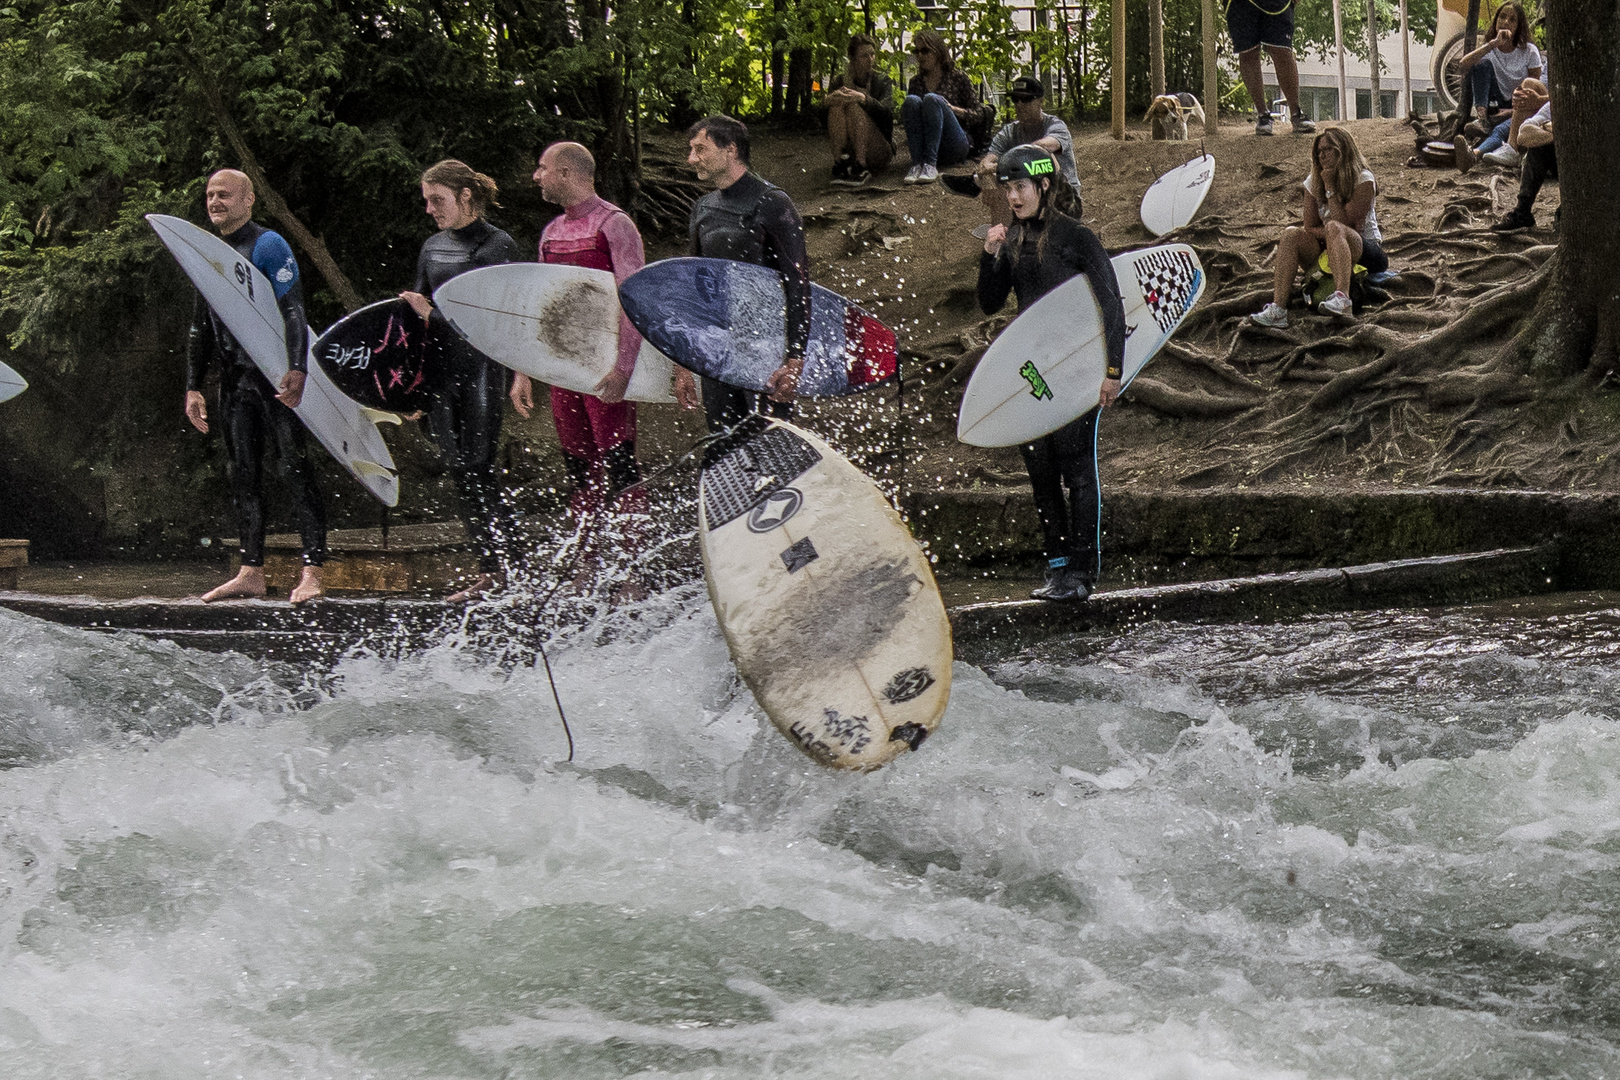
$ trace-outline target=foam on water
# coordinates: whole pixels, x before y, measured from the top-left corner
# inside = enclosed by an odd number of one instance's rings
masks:
[[[868,777],[834,773],[810,763],[765,723],[735,677],[708,605],[692,590],[649,607],[643,630],[557,642],[553,658],[579,751],[570,766],[542,672],[498,669],[449,646],[397,660],[353,656],[323,676],[0,616],[10,660],[0,697],[0,751],[18,766],[0,773],[0,1060],[7,1077],[1391,1077],[1603,1076],[1620,1069],[1609,969],[1620,943],[1620,727],[1603,714],[1607,656],[1562,661],[1572,674],[1547,676],[1553,645],[1518,640],[1486,677],[1444,659],[1453,625],[1413,623],[1382,674],[1406,695],[1356,682],[1346,667],[1389,633],[1387,618],[1296,624],[1294,656],[1286,632],[1163,626],[1136,631],[1067,661],[1026,658],[984,671],[958,664],[950,712],[923,749]],[[1480,679],[1546,683],[1524,704],[1456,705]],[[1287,731],[1321,731],[1308,768],[1296,768]],[[1479,744],[1424,735],[1473,722]]]

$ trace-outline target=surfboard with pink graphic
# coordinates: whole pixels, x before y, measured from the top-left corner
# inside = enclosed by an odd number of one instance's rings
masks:
[[[428,410],[430,403],[430,368],[439,355],[433,329],[403,300],[396,298],[368,305],[340,319],[317,338],[311,352],[324,373],[344,395],[365,407],[404,414]]]

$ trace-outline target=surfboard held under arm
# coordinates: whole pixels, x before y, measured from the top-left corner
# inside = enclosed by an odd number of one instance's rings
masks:
[[[17,396],[27,389],[28,385],[25,379],[9,366],[0,361],[0,402],[7,401]]]
[[[218,236],[182,219],[150,213],[146,218],[206,302],[274,388],[288,372],[284,323],[270,282],[254,265]],[[360,406],[341,393],[311,357],[302,400],[295,412],[318,441],[377,499],[390,507],[398,504],[398,482],[390,452],[375,424],[361,414]]]
[[[633,324],[656,348],[687,369],[740,389],[761,392],[786,355],[786,298],[781,274],[772,269],[738,261],[689,257],[652,262],[619,285],[620,299]],[[896,335],[874,316],[824,287],[812,284],[810,335],[797,394],[809,397],[840,396],[860,391],[892,378],[899,367]]]
[[[1100,307],[1088,279],[1081,274],[1061,284],[1017,316],[996,338],[979,361],[966,388],[959,413],[958,440],[971,445],[994,447],[1020,445],[1055,431],[1097,406],[1106,374],[1107,350]],[[1122,383],[1127,384],[1162,347],[1200,299],[1207,280],[1192,247],[1176,244],[1123,253],[1112,260],[1124,307],[1126,336]]]

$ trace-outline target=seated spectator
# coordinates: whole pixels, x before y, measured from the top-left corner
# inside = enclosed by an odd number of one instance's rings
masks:
[[[1261,325],[1280,328],[1288,325],[1286,309],[1298,273],[1314,268],[1325,248],[1336,291],[1318,307],[1324,314],[1349,317],[1354,309],[1349,294],[1350,278],[1358,262],[1374,275],[1388,268],[1375,211],[1376,179],[1347,129],[1335,127],[1319,132],[1313,142],[1310,174],[1302,184],[1305,192],[1304,225],[1288,227],[1280,236],[1276,256],[1273,301],[1249,318]]]
[[[1491,228],[1496,232],[1535,227],[1532,209],[1537,195],[1546,180],[1558,178],[1550,100],[1532,115],[1520,121],[1516,119],[1510,134],[1510,143],[1522,156],[1519,199],[1516,208]],[[1559,212],[1555,210],[1554,222],[1558,222]]]
[[[932,29],[915,32],[911,48],[919,69],[908,85],[906,97],[902,105],[902,118],[912,162],[905,183],[929,183],[938,179],[938,169],[959,163],[967,158],[975,145],[982,145],[992,114],[982,103],[971,79],[957,68],[943,37]]]
[[[1512,94],[1526,78],[1541,79],[1543,74],[1541,55],[1536,45],[1529,41],[1530,27],[1522,4],[1515,0],[1508,0],[1496,13],[1491,37],[1459,61],[1460,68],[1469,80],[1476,119],[1466,126],[1463,132],[1476,138],[1486,138],[1498,124],[1492,114],[1510,109]]]
[[[1078,220],[1080,213],[1080,186],[1074,154],[1072,135],[1062,119],[1044,112],[1044,86],[1037,77],[1025,75],[1014,80],[1008,92],[1015,108],[1015,119],[1001,128],[991,141],[988,152],[980,161],[976,177],[979,195],[990,213],[992,224],[1010,225],[1012,218],[1005,192],[996,179],[998,162],[1001,156],[1018,145],[1034,145],[1048,152],[1057,163],[1064,183],[1055,195],[1055,206],[1061,212]]]
[[[858,33],[851,37],[847,51],[847,70],[833,79],[826,96],[828,128],[833,156],[832,183],[843,186],[861,186],[874,174],[886,168],[893,156],[894,109],[892,80],[875,66],[876,44],[869,35]]]
[[[1483,160],[1495,165],[1512,168],[1520,165],[1520,152],[1510,140],[1514,124],[1521,124],[1550,100],[1548,89],[1539,79],[1526,78],[1512,94],[1513,108],[1512,114],[1500,123],[1478,147],[1470,150],[1465,139],[1459,136],[1456,142],[1458,165],[1465,173],[1476,160]]]

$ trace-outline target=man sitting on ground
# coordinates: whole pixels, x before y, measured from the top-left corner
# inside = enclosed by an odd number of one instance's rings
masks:
[[[833,157],[832,184],[857,188],[889,165],[894,152],[892,140],[894,124],[893,84],[889,76],[875,66],[876,44],[868,34],[858,33],[849,39],[847,70],[834,78],[826,96],[828,129]]]
[[[1063,197],[1057,206],[1060,211],[1078,220],[1081,212],[1080,189],[1071,133],[1062,119],[1044,112],[1044,86],[1037,77],[1023,75],[1014,80],[1008,94],[1015,106],[1015,119],[998,130],[973,177],[949,177],[944,180],[952,190],[965,195],[978,195],[990,213],[992,225],[1009,225],[1013,218],[1003,187],[996,181],[997,163],[1001,157],[1016,146],[1034,145],[1048,152],[1058,164],[1064,186],[1058,190],[1072,196],[1072,203]]]
[[[1558,172],[1550,100],[1545,103],[1531,116],[1520,120],[1520,104],[1516,99],[1513,125],[1508,142],[1521,154],[1520,195],[1516,208],[1491,228],[1496,232],[1535,227],[1532,208],[1542,186],[1548,178],[1558,179]],[[1555,210],[1554,223],[1560,215]]]

